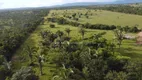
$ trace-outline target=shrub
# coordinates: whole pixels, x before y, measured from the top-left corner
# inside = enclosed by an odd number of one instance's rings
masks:
[[[50,24],[50,28],[55,28],[55,25],[54,24]]]
[[[127,80],[127,74],[124,72],[118,72],[112,71],[114,72],[111,71],[109,72],[108,72],[105,78],[105,80]]]

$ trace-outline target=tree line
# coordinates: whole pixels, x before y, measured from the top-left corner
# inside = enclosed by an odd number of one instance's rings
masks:
[[[142,15],[142,7],[141,6],[137,7],[129,5],[112,5],[114,6],[111,5],[109,6],[95,7],[97,8],[93,7],[96,9],[109,10],[109,11],[120,12],[130,14]],[[93,8],[92,7],[92,9],[93,9]]]
[[[56,22],[61,25],[68,25],[75,26],[76,27],[81,26],[88,29],[93,29],[106,30],[114,30],[119,27],[121,26],[112,25],[100,24],[95,24],[87,23],[83,24],[78,22],[72,21],[70,21],[66,19],[61,17],[62,18],[58,18],[52,17],[54,18],[50,18],[46,19],[50,22],[54,22],[52,23]],[[123,30],[126,32],[129,32],[136,33],[142,30],[140,29],[136,26],[132,27],[126,26],[124,28],[123,26]]]

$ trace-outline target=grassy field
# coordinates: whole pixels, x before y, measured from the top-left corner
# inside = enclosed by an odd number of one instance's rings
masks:
[[[15,61],[13,62],[17,65],[14,67],[19,68],[22,66],[27,66],[29,62],[28,57],[24,50],[23,49],[28,45],[32,47],[41,47],[40,45],[40,41],[43,39],[40,36],[40,32],[45,30],[49,30],[55,33],[58,30],[64,31],[64,35],[67,35],[67,33],[65,33],[65,28],[70,28],[71,30],[70,37],[71,35],[72,40],[81,40],[81,36],[78,32],[79,29],[76,27],[71,26],[67,25],[59,25],[55,23],[56,27],[54,28],[50,28],[49,25],[50,23],[46,21],[44,25],[40,25],[27,39],[24,43],[17,51],[14,57],[18,57],[22,56],[26,58],[25,59],[24,61]],[[93,15],[98,14],[95,16],[91,16],[93,17],[89,18],[90,19],[82,18],[78,21],[84,23],[86,22],[95,23],[111,24],[123,25],[128,25],[132,26],[136,24],[142,25],[140,22],[141,20],[142,22],[142,18],[141,16],[125,14],[112,12],[106,11],[97,11],[93,10]],[[132,60],[136,60],[137,59],[142,60],[141,58],[142,54],[142,46],[137,46],[134,40],[124,40],[122,44],[121,50],[119,50],[120,54],[126,56],[128,56],[132,58]],[[44,57],[48,60],[44,63],[43,64],[43,71],[44,75],[42,76],[40,76],[40,80],[51,80],[53,76],[53,71],[58,71],[59,67],[56,66],[56,64],[52,63],[52,59],[57,57],[59,55],[55,52],[52,52],[52,50]],[[90,29],[86,29],[85,38],[86,38],[94,34],[106,31],[108,33],[102,37],[104,37],[111,41],[113,40],[114,36],[113,31],[97,30]],[[51,11],[49,16],[48,16],[44,18],[51,17],[51,13],[59,13],[59,16],[63,14],[63,11],[59,10],[58,11],[54,10],[52,11]],[[37,65],[36,67],[35,65],[34,70],[36,70],[36,74],[39,75],[39,69]],[[74,10],[74,12],[84,12],[84,14],[87,10]],[[70,13],[71,15],[73,12],[73,10],[68,10]],[[118,16],[122,16],[118,19],[117,18]],[[135,20],[139,19],[138,20],[138,21]],[[131,34],[134,35],[136,34]]]
[[[85,16],[81,16],[83,17],[79,18],[79,22],[84,23],[88,23],[86,22],[94,24],[100,24],[98,23],[103,24],[113,25],[126,26],[132,26],[139,25],[140,28],[142,28],[142,22],[141,24],[142,18],[142,16],[129,14],[115,12],[100,10],[90,10],[90,13],[94,15],[90,16],[89,16],[88,20]],[[74,13],[80,13],[84,14],[89,11],[86,9],[81,9],[79,10],[75,9],[71,9],[69,10],[52,10],[50,15],[50,17],[53,12],[54,14],[55,12],[56,16],[61,17],[63,17],[63,15],[72,15]]]

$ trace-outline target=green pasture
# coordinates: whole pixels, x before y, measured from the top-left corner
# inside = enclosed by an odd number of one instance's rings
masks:
[[[121,13],[108,11],[102,10],[95,10],[79,9],[70,9],[68,10],[52,10],[51,9],[50,16],[52,16],[51,14],[53,13],[57,14],[54,16],[59,17],[63,17],[63,15],[67,15],[67,16],[71,15],[70,16],[74,13],[80,13],[84,14],[88,12],[90,12],[87,14],[93,14],[88,16],[90,17],[88,18],[86,18],[83,14],[80,19],[79,17],[79,22],[84,23],[99,24],[105,24],[112,25],[125,26],[129,26],[134,27],[132,26],[138,25],[140,29],[141,27],[142,29],[142,16],[130,14]],[[78,14],[77,17],[78,19]]]

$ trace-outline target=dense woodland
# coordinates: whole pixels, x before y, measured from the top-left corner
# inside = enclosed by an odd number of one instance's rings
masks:
[[[48,13],[48,11],[43,10],[39,9],[41,10],[26,10],[18,11],[20,10],[8,11],[0,12],[0,23],[1,27],[0,32],[0,50],[1,60],[1,64],[0,62],[1,66],[0,66],[1,68],[0,77],[4,77],[0,79],[4,80],[2,79],[6,77],[4,76],[8,76],[12,74],[9,71],[8,73],[9,69],[8,71],[5,66],[9,67],[8,66],[8,62],[10,66],[9,60],[10,61],[12,56],[15,52],[26,39],[30,34],[31,33],[35,30],[37,26],[41,24],[44,19],[43,20],[43,16],[47,15]],[[5,64],[2,63],[5,62]]]
[[[76,19],[77,13],[71,15],[74,20],[73,22],[62,17],[58,18],[54,16],[55,17],[44,19],[49,13],[51,9],[32,9],[30,10],[18,10],[6,11],[0,12],[0,80],[40,80],[40,76],[46,75],[43,69],[44,64],[48,63],[50,61],[49,54],[54,53],[59,56],[54,57],[50,63],[51,64],[56,64],[57,69],[52,71],[53,73],[52,78],[47,80],[142,80],[142,62],[138,60],[132,61],[130,57],[126,56],[122,56],[119,52],[122,45],[122,41],[124,40],[124,33],[130,32],[131,33],[136,33],[142,30],[137,26],[132,27],[128,26],[109,25],[103,24],[93,24],[87,23],[83,24],[76,21],[80,18]],[[24,49],[27,54],[27,64],[26,66],[22,66],[18,70],[15,63],[14,65],[11,60],[16,51],[30,35],[36,30],[39,25],[44,25],[45,22],[49,22],[50,28],[52,29],[56,28],[55,22],[59,25],[68,25],[73,26],[78,28],[78,32],[82,38],[79,40],[73,40],[70,34],[73,31],[69,28],[67,28],[63,31],[59,30],[53,33],[51,30],[44,30],[39,32],[39,36],[43,39],[39,43],[41,47],[32,47],[28,44]],[[142,15],[142,8],[138,7],[124,6],[115,6],[111,7],[100,7],[99,9],[115,11],[116,12],[122,12],[131,14],[135,14]],[[85,37],[86,33],[87,33],[86,29],[99,30],[106,30],[106,31],[95,34]],[[115,36],[114,42],[103,37],[107,31],[112,31]],[[38,67],[40,75],[37,75],[35,67]],[[88,12],[85,16],[89,16],[85,18],[87,18],[90,16]],[[70,19],[70,17],[65,15],[66,18]],[[22,61],[23,64],[26,60]]]
[[[130,14],[142,15],[142,7],[140,6],[134,7],[136,6],[124,5],[112,5],[114,6],[101,7],[99,7],[100,9],[113,11],[116,12],[120,12]]]

